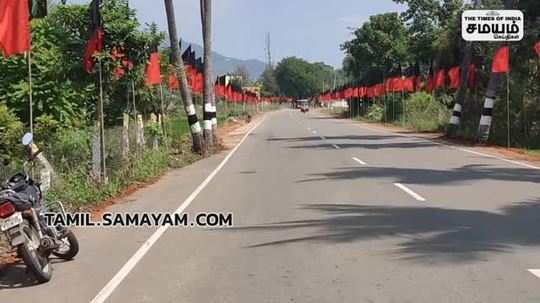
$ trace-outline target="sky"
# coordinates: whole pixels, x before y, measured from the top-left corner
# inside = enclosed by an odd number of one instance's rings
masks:
[[[404,7],[389,0],[250,0],[214,0],[213,5],[213,49],[223,55],[243,59],[259,59],[265,61],[265,36],[268,31],[271,36],[271,51],[274,64],[283,57],[294,56],[301,57],[312,62],[324,62],[340,69],[344,55],[338,46],[352,37],[350,27],[358,27],[372,15],[380,13],[402,11]],[[174,0],[179,35],[184,40],[202,44],[202,38],[198,0]],[[130,6],[137,10],[138,18],[142,24],[154,22],[163,30],[167,29],[163,0],[130,0]],[[80,0],[72,2],[82,3],[89,2]]]

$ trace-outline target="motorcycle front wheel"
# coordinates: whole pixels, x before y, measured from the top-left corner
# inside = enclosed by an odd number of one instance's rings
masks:
[[[59,258],[66,260],[71,260],[78,254],[79,250],[79,244],[77,239],[74,233],[70,229],[66,234],[61,240],[60,247],[56,250],[52,252],[53,255]]]
[[[39,251],[40,241],[38,233],[34,227],[26,219],[22,224],[22,229],[25,239],[25,243],[18,246],[18,254],[23,260],[29,270],[36,278],[40,283],[44,283],[50,281],[52,274],[52,269],[47,256],[41,255]]]

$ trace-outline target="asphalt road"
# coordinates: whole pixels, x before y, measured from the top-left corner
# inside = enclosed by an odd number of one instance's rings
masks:
[[[427,140],[374,129],[368,126],[290,110],[268,114],[231,154],[221,154],[169,174],[159,182],[129,197],[129,202],[114,206],[112,212],[152,211],[221,212],[234,214],[234,228],[103,229],[99,228],[78,230],[82,252],[73,262],[55,262],[55,275],[50,283],[37,286],[25,278],[24,266],[12,267],[0,274],[0,302],[206,302],[486,302],[540,302],[540,273],[528,270],[540,268],[540,170],[528,165],[485,156],[477,151],[439,144]]]

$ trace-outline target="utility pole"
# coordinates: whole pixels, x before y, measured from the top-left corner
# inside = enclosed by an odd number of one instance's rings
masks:
[[[271,36],[269,32],[266,33],[265,49],[265,53],[267,62],[266,61],[267,67],[267,69],[272,69],[273,67],[271,51]]]

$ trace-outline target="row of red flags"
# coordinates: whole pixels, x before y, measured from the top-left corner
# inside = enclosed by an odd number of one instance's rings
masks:
[[[368,98],[379,97],[392,92],[406,92],[410,93],[423,90],[430,93],[435,89],[442,89],[446,87],[450,89],[458,89],[461,84],[461,70],[460,66],[456,66],[447,70],[441,69],[430,75],[426,81],[422,81],[420,77],[416,76],[387,78],[381,83],[369,86],[350,86],[340,89],[323,93],[318,97],[322,101],[328,101],[340,99],[363,98]],[[491,68],[491,72],[496,73],[506,73],[510,71],[510,52],[508,46],[502,46],[495,52]],[[476,66],[472,63],[468,69],[468,81],[467,86],[472,89],[476,84]],[[540,58],[540,42],[535,43],[535,50]]]

